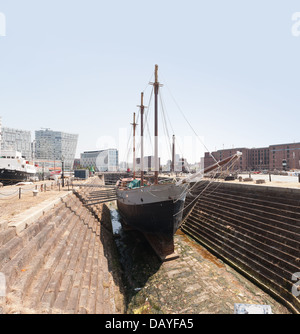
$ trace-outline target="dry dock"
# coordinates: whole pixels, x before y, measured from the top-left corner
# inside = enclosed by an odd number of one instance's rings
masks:
[[[191,191],[191,195],[187,200],[189,214],[182,226],[182,230],[197,240],[212,252],[249,278],[261,286],[264,290],[280,299],[287,306],[296,313],[300,312],[299,288],[300,256],[300,192],[299,185],[275,184],[255,182],[213,182],[207,181],[197,184]]]
[[[0,235],[0,267],[2,290],[0,309],[2,313],[38,313],[42,314],[81,313],[124,313],[124,300],[120,278],[119,268],[116,262],[114,243],[112,237],[109,211],[104,207],[99,208],[96,216],[82,204],[72,191],[63,190],[52,192],[49,188],[49,193],[41,193],[36,197],[31,197],[31,206],[29,198],[14,199],[15,203],[21,200],[28,210],[14,213],[13,217],[6,212],[6,220],[2,220]],[[6,208],[10,207],[7,201]]]
[[[5,291],[0,298],[0,313],[93,313],[104,314],[139,313],[190,314],[233,314],[235,303],[271,305],[273,313],[284,314],[292,312],[266,291],[222,260],[193,239],[179,231],[175,237],[175,246],[180,258],[162,264],[142,236],[138,232],[120,230],[116,232],[112,230],[110,214],[114,212],[114,206],[102,204],[88,208],[82,205],[81,199],[88,195],[89,187],[78,188],[76,196],[72,191],[53,189],[34,197],[32,193],[14,201],[14,205],[0,201],[0,206],[2,218],[0,228],[0,270],[2,282],[5,278]],[[101,180],[97,177],[87,180],[100,185]],[[20,206],[17,210],[17,201]]]
[[[135,314],[234,314],[234,304],[238,303],[249,304],[270,305],[274,314],[289,314],[289,310],[257,286],[219,259],[210,253],[203,247],[179,231],[175,236],[175,247],[180,257],[175,260],[161,263],[147,244],[143,236],[135,232],[130,232],[132,235],[120,236],[124,244],[121,251],[127,255],[131,253],[131,259],[126,259],[124,265],[128,295],[128,313]]]

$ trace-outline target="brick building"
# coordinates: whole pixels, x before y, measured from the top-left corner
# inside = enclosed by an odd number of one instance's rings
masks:
[[[234,166],[233,170],[248,171],[258,171],[267,170],[272,171],[276,170],[280,171],[285,170],[295,170],[300,169],[300,143],[290,143],[286,144],[269,145],[269,147],[255,148],[241,148],[220,150],[210,153],[205,151],[204,162],[204,168],[205,168],[215,163],[213,157],[218,161],[219,161],[234,154],[238,151],[242,152],[242,156],[239,161]]]
[[[219,150],[214,152],[208,153],[210,152],[205,152],[204,161],[204,168],[206,168],[212,165],[217,161],[219,161],[231,156],[237,152],[237,151],[242,152],[242,155],[240,159],[233,167],[234,170],[247,170],[248,162],[248,149],[246,148],[237,148],[235,149],[229,149]]]
[[[268,170],[270,169],[269,162],[269,147],[265,147],[261,148],[254,148],[248,149],[248,163],[246,171],[247,170]]]
[[[300,169],[300,143],[288,143],[290,144],[285,144],[273,145],[269,146],[269,154],[270,166],[270,170],[287,170]]]

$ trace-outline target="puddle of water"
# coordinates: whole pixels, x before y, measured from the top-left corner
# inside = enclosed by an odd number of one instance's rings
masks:
[[[111,218],[113,232],[116,245],[118,250],[120,263],[123,270],[128,297],[129,299],[141,289],[152,275],[157,271],[161,264],[157,256],[151,248],[145,238],[140,232],[133,230],[124,230],[120,221],[120,215],[115,205],[110,205],[109,207]]]
[[[122,226],[120,222],[120,217],[119,213],[117,209],[111,208],[110,211],[111,216],[111,220],[113,232],[114,235],[119,235],[121,231]]]

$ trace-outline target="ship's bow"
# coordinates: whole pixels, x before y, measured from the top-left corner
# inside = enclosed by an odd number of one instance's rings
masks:
[[[124,224],[143,233],[154,250],[163,261],[172,259],[178,256],[175,252],[174,245],[174,235],[178,228],[182,218],[187,185],[176,186],[172,183],[167,185],[159,185],[135,189],[125,190],[117,192],[118,196],[118,208]]]

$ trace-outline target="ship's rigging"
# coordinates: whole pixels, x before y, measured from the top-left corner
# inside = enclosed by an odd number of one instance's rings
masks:
[[[181,116],[194,135],[192,139],[194,144],[194,149],[198,149],[197,145],[201,146],[211,157],[215,164],[218,164],[218,161],[201,138],[176,100],[169,87],[164,81],[164,85],[160,84],[156,75],[156,81],[149,83],[141,94],[141,104],[137,106],[139,111],[135,120],[135,124],[130,129],[125,160],[128,166],[132,163],[132,170],[135,175],[143,176],[145,166],[143,157],[147,154],[149,156],[154,156],[154,162],[155,178],[157,179],[159,168],[158,164],[159,160],[158,155],[161,154],[164,158],[168,157],[172,165],[174,164],[175,148],[176,146],[176,153],[181,156],[183,161],[186,155],[185,148],[182,141],[175,134],[176,132],[171,120],[172,118],[167,111],[164,95],[159,87],[166,87],[169,93],[170,98],[174,103]],[[213,180],[218,179],[217,175],[224,170],[224,166],[220,166],[210,173]],[[233,159],[230,163],[226,164],[226,171],[229,172],[234,166],[237,160]],[[158,106],[152,104],[159,103],[160,114],[156,112],[155,119],[151,118],[152,116],[151,109],[158,110]],[[148,103],[144,106],[145,92],[151,87]],[[137,166],[136,157],[140,157],[140,164],[139,171],[135,170]],[[140,125],[140,136],[136,136],[136,127]],[[151,132],[151,124],[155,123],[154,136]],[[162,125],[160,132],[163,134],[158,135],[158,123]],[[160,143],[160,151],[158,154],[158,143]],[[135,131],[135,139],[133,137]],[[193,140],[195,139],[197,143]]]
[[[144,97],[144,92],[141,93],[141,102],[140,106],[141,126],[140,144],[141,150],[140,159],[141,163],[139,176],[137,175],[136,166],[136,115],[134,112],[132,127],[133,141],[132,139],[133,146],[132,150],[133,156],[133,176],[118,180],[116,194],[118,209],[122,218],[123,224],[138,230],[144,234],[161,259],[169,259],[175,257],[173,237],[181,222],[186,195],[192,181],[197,183],[197,178],[202,178],[204,173],[210,172],[222,168],[226,165],[238,160],[239,154],[237,153],[230,157],[219,161],[215,160],[215,164],[205,169],[194,174],[178,178],[174,174],[172,178],[159,178],[159,171],[160,173],[158,152],[159,146],[158,127],[159,121],[158,107],[159,99],[162,103],[161,95],[159,93],[161,85],[158,79],[158,66],[155,64],[154,81],[149,83],[153,88],[150,96],[154,98],[154,168],[148,176],[147,172],[147,182],[145,182],[144,169],[144,111],[145,107],[143,103]],[[169,146],[172,158],[172,170],[174,166],[174,159],[175,151],[173,134],[173,147],[169,142]],[[166,120],[165,109],[161,108],[163,116],[162,121],[166,132]],[[146,118],[148,121],[149,111],[149,102]]]

